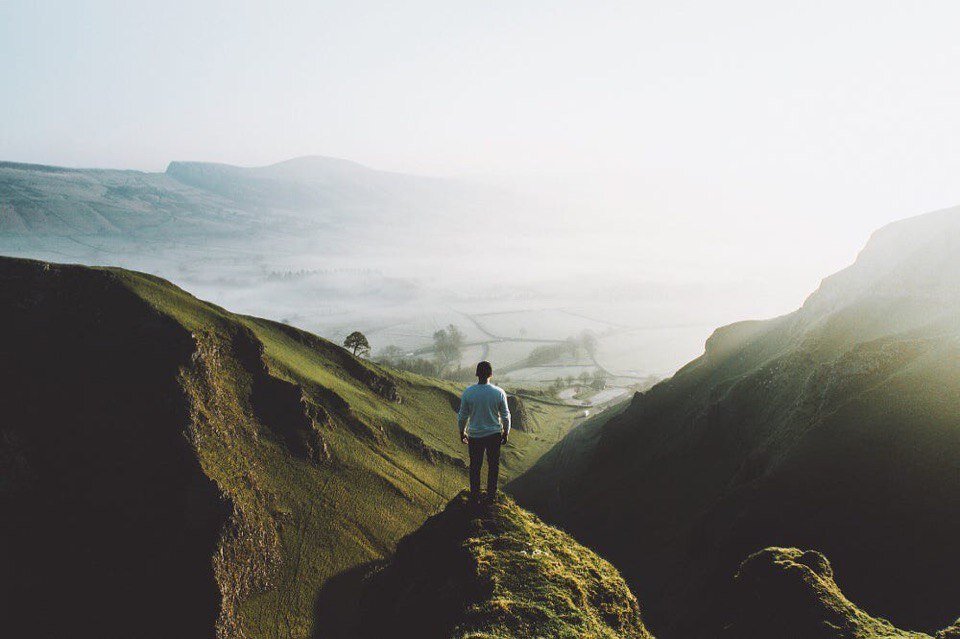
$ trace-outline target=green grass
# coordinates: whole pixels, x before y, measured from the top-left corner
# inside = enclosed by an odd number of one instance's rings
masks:
[[[736,611],[734,620],[725,630],[723,637],[741,639],[773,637],[803,637],[807,639],[929,639],[929,635],[897,629],[886,620],[870,616],[845,597],[835,580],[833,569],[826,557],[816,551],[771,547],[753,554],[744,561],[735,578],[732,602]]]
[[[594,638],[649,638],[641,619],[639,605],[614,567],[561,531],[547,525],[505,497],[479,509],[469,503],[466,493],[462,493],[437,515],[401,542],[393,560],[370,577],[364,591],[362,633],[369,637],[391,637],[396,630],[416,627],[420,636],[481,639],[506,639],[519,637]]]

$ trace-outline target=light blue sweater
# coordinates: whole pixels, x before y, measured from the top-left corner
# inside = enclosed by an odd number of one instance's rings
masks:
[[[469,386],[463,393],[458,414],[458,423],[459,431],[463,432],[466,427],[469,438],[477,438],[501,433],[509,433],[511,416],[509,411],[506,394],[502,389],[492,384],[486,383]]]

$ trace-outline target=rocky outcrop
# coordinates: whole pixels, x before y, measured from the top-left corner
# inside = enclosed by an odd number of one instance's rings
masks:
[[[508,398],[508,407],[511,414],[511,427],[521,431],[529,432],[532,430],[533,424],[522,398],[511,394]]]
[[[831,563],[818,551],[771,547],[753,554],[744,561],[735,577],[732,594],[732,607],[735,611],[735,618],[724,630],[722,637],[732,639],[766,639],[772,637],[795,637],[809,639],[928,639],[928,635],[900,630],[884,620],[869,615],[845,597],[836,582]]]
[[[363,590],[358,633],[365,637],[414,636],[427,638],[466,637],[592,637],[645,639],[650,637],[642,622],[638,603],[616,570],[611,565],[561,531],[546,525],[506,497],[484,507],[473,507],[463,492],[418,530],[402,540],[393,559],[368,577]]]

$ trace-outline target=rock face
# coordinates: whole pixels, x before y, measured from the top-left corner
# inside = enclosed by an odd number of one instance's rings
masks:
[[[929,639],[928,635],[899,630],[885,620],[870,616],[845,597],[836,583],[832,567],[825,556],[815,551],[771,547],[755,553],[743,562],[734,580],[731,602],[735,617],[722,634],[722,639],[766,639],[772,637],[795,637],[807,639]]]
[[[514,394],[508,397],[508,405],[511,415],[511,428],[516,428],[517,430],[529,432],[533,426],[528,413],[522,399]]]
[[[359,633],[365,637],[412,636],[428,638],[479,637],[610,637],[649,638],[636,600],[614,567],[561,531],[544,524],[506,498],[478,510],[470,504],[464,492],[420,528],[400,542],[393,560],[367,577],[363,592]]]
[[[936,633],[935,638],[938,639],[960,639],[960,620],[957,620],[954,624]]]

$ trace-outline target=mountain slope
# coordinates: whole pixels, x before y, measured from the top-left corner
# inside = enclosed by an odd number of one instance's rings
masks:
[[[255,637],[324,635],[327,618],[316,611],[318,594],[329,580],[392,551],[394,543],[465,485],[463,451],[454,429],[455,387],[426,378],[385,370],[315,336],[278,323],[233,314],[197,299],[159,278],[117,269],[97,269],[0,258],[0,328],[3,332],[0,443],[0,562],[10,570],[1,587],[10,612],[3,629],[17,636],[65,636],[96,631],[99,636],[206,637]],[[502,466],[509,479],[535,460],[507,449]],[[517,431],[514,446],[540,450],[545,444]],[[56,599],[57,615],[46,612]]]
[[[852,267],[832,277],[795,313],[768,321],[743,322],[718,329],[706,343],[705,352],[670,379],[635,397],[626,411],[593,429],[588,446],[567,446],[560,468],[551,454],[512,486],[519,502],[565,527],[616,564],[645,605],[654,632],[694,636],[723,615],[722,585],[744,556],[773,544],[823,549],[843,574],[846,593],[870,611],[880,611],[898,626],[932,631],[954,620],[960,601],[960,550],[954,542],[960,532],[960,515],[951,504],[960,487],[956,464],[960,449],[960,276],[955,257],[960,246],[960,211],[955,209],[901,222],[877,232]]]
[[[547,526],[505,497],[479,511],[470,504],[465,491],[416,531],[402,540],[392,560],[368,577],[364,587],[360,633],[367,637],[383,637],[405,632],[428,638],[453,637],[569,637],[650,638],[641,620],[638,603],[613,567],[561,531]]]

